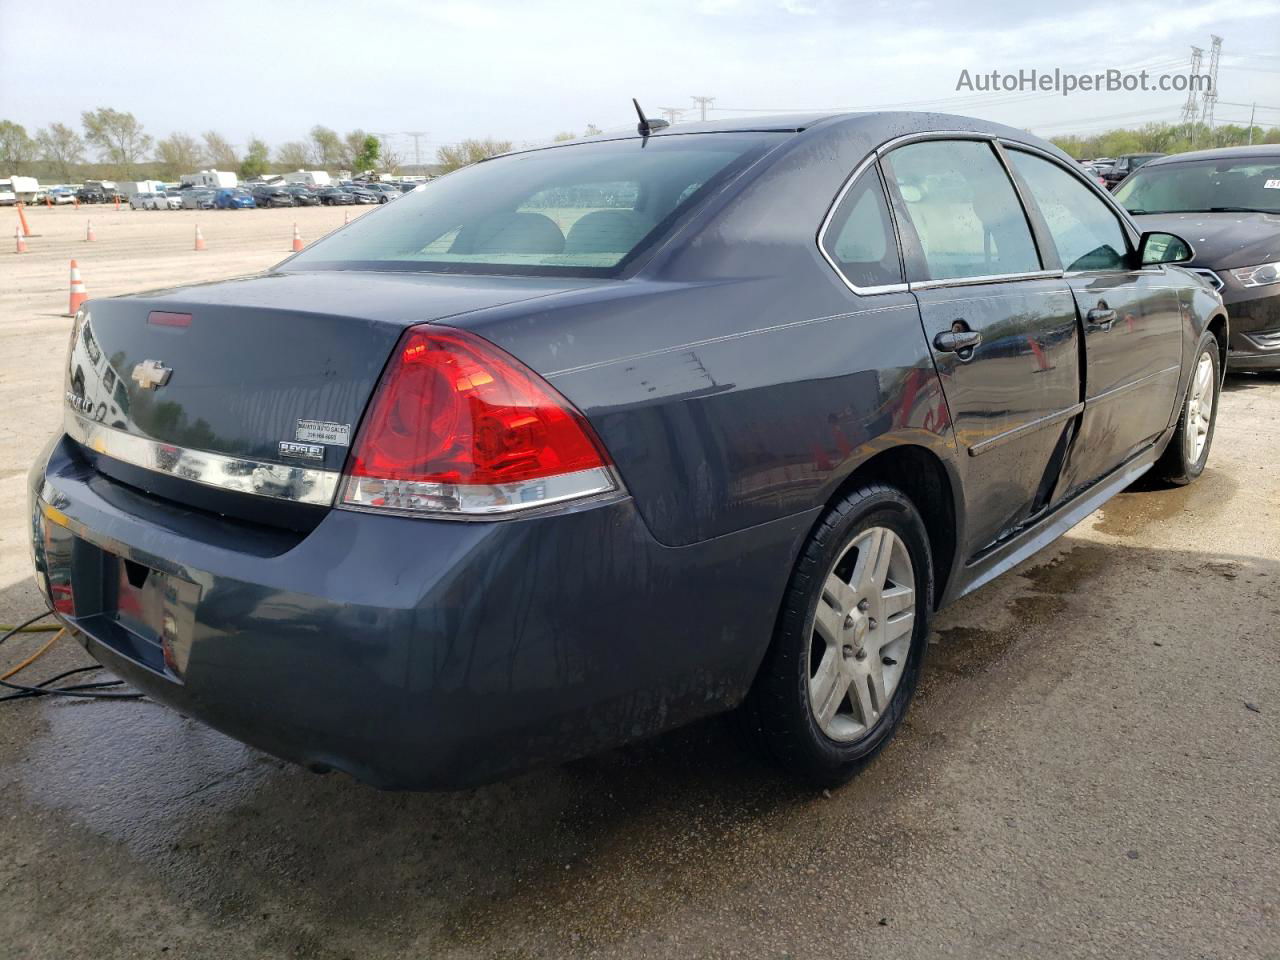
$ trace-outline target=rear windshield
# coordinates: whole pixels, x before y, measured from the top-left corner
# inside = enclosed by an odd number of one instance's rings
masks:
[[[1280,214],[1280,156],[1190,161],[1145,165],[1128,178],[1116,191],[1115,198],[1134,215],[1160,213],[1257,211]]]
[[[286,269],[398,269],[430,272],[610,276],[663,237],[709,193],[777,143],[784,135],[767,133],[655,136],[575,145],[512,155],[473,165],[436,180],[348,226],[292,259]]]

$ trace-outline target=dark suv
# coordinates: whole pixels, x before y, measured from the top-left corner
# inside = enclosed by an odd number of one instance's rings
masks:
[[[1110,166],[1102,169],[1100,173],[1108,188],[1113,189],[1134,171],[1150,161],[1166,155],[1160,153],[1144,153],[1118,156]]]

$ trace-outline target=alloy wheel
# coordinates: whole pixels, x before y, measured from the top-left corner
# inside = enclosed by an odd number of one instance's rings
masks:
[[[915,626],[916,593],[914,571],[907,546],[895,532],[882,526],[865,530],[850,542],[827,575],[815,614],[808,661],[808,686],[810,707],[821,731],[835,741],[851,741],[866,735],[884,714],[903,676]]]
[[[1201,353],[1188,392],[1184,431],[1187,463],[1194,465],[1198,463],[1206,445],[1214,411],[1215,394],[1212,359],[1208,353]]]

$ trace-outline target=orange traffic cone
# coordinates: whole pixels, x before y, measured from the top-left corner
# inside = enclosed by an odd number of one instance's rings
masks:
[[[87,299],[87,295],[84,284],[81,279],[76,260],[72,259],[70,263],[70,291],[69,304],[67,316],[74,316]]]
[[[295,223],[293,228],[292,249],[293,252],[298,252],[303,251],[304,247],[297,224]]]
[[[74,209],[78,211],[80,204],[79,200],[78,195],[73,194]]]
[[[114,200],[115,210],[118,212],[120,208],[120,196],[116,193]]]
[[[86,224],[86,229],[85,242],[96,242],[96,236],[93,229],[91,219]]]
[[[27,245],[23,236],[20,226],[15,226],[16,249],[16,253],[21,254],[28,252]]]
[[[198,252],[206,250],[206,245],[199,225],[197,224],[195,228],[194,250]]]
[[[24,236],[27,237],[33,236],[25,216],[24,205],[20,200],[17,204],[17,208],[21,229]]]
[[[45,198],[45,202],[46,208],[52,208],[52,201],[50,195],[46,194]]]

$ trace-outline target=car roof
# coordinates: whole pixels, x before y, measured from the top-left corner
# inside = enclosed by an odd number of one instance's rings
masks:
[[[1254,157],[1280,160],[1280,144],[1256,144],[1210,149],[1167,155],[1151,161],[1146,166],[1165,165],[1171,163],[1200,160],[1239,159]]]
[[[937,132],[968,133],[1005,138],[1035,145],[1065,159],[1071,159],[1056,147],[1028,131],[971,117],[941,113],[908,111],[831,111],[827,112],[799,112],[719,119],[676,124],[651,132],[650,137],[659,137],[720,133],[819,133],[823,131],[861,134],[873,142],[880,143],[911,134]],[[637,127],[633,125],[602,132],[594,136],[511,151],[517,153],[560,148],[576,144],[623,139],[640,139]]]

